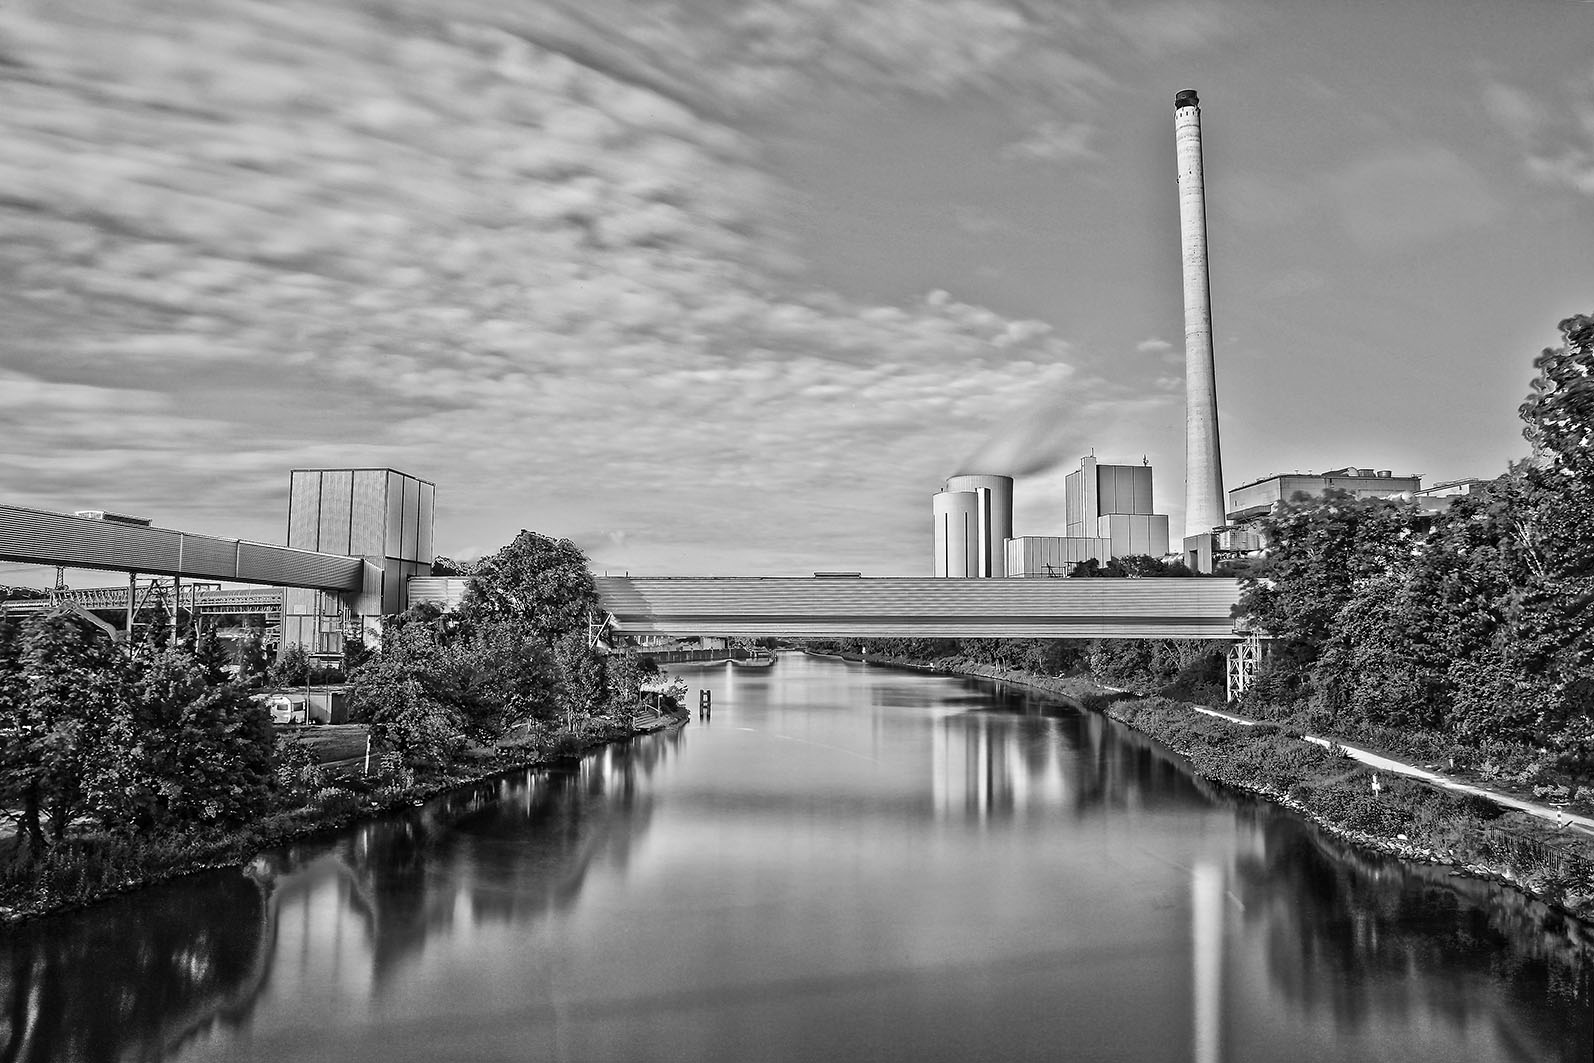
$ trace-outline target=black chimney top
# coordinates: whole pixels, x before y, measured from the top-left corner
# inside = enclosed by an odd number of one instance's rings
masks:
[[[1199,102],[1196,90],[1192,89],[1186,89],[1177,93],[1175,103],[1176,110],[1188,106],[1197,106]]]

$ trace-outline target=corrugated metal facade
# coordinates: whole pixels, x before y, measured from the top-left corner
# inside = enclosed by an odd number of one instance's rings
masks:
[[[869,579],[598,577],[596,581],[602,603],[624,634],[780,635],[794,637],[1015,637],[1234,638],[1231,612],[1240,592],[1236,581],[1216,579],[1059,579],[948,580],[931,578]]]
[[[316,549],[327,553],[351,554],[350,535],[353,472],[332,470],[323,472],[321,482],[318,540]]]
[[[392,469],[344,469],[340,470],[293,470],[290,482],[290,537],[319,544],[319,549],[349,554],[364,562],[355,596],[341,604],[342,610],[359,617],[374,617],[400,612],[407,608],[405,592],[407,578],[418,573],[430,575],[435,486]],[[290,630],[329,652],[335,648],[325,618],[340,615],[340,603],[317,602],[311,597],[289,594],[285,599],[285,643]]]
[[[411,606],[423,603],[430,603],[444,609],[456,608],[463,601],[470,582],[467,577],[444,577],[417,575],[407,581],[407,600]]]
[[[189,534],[171,529],[121,524],[13,506],[0,506],[0,559],[89,568],[300,587],[316,587],[358,590],[362,576],[357,560],[244,541]]]
[[[385,470],[354,470],[352,474],[352,501],[350,553],[374,560],[384,556],[385,544],[384,539],[387,475]]]
[[[1149,466],[1097,465],[1097,500],[1099,514],[1126,514],[1147,515],[1152,513],[1152,471]]]
[[[287,543],[291,548],[316,550],[319,509],[321,472],[313,470],[295,470],[290,473],[290,488]]]
[[[1026,536],[1006,540],[1007,571],[1008,577],[1044,578],[1066,576],[1077,563],[1090,559],[1105,563],[1111,556],[1111,540],[1101,538],[1039,536]]]
[[[1098,536],[1110,540],[1112,557],[1141,555],[1159,558],[1168,553],[1169,539],[1169,523],[1167,515],[1149,514],[1115,514],[1102,515],[1098,521]]]

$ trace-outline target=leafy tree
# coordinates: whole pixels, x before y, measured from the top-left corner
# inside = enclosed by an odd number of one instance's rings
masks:
[[[22,626],[19,661],[21,676],[10,679],[13,699],[6,708],[7,786],[21,801],[21,830],[36,857],[46,846],[42,818],[48,812],[51,838],[60,839],[73,818],[82,810],[84,773],[100,759],[114,759],[115,751],[101,746],[112,725],[122,691],[124,658],[98,632],[67,610],[53,610],[33,616]]]
[[[238,679],[244,686],[252,688],[257,687],[268,678],[270,665],[264,646],[263,637],[259,629],[251,628],[237,648]]]
[[[306,685],[310,672],[310,659],[306,648],[296,642],[284,648],[276,661],[269,666],[268,678],[271,685],[282,688]]]
[[[144,829],[164,825],[244,822],[264,810],[269,794],[273,741],[268,713],[223,673],[218,682],[215,663],[184,647],[134,661],[121,706],[109,723],[108,733],[121,755],[98,760],[87,774],[85,789],[101,822],[114,829]]]
[[[556,692],[557,702],[565,717],[566,727],[573,727],[575,718],[589,716],[599,708],[603,699],[603,670],[598,655],[588,646],[583,632],[569,631],[558,639],[553,648],[553,654],[557,669],[558,681]]]
[[[589,617],[597,609],[599,598],[584,554],[568,540],[556,540],[523,529],[511,543],[474,565],[468,594],[459,612],[467,622],[479,622],[485,619],[516,619],[529,624],[550,647],[566,634],[579,631],[584,634]]]

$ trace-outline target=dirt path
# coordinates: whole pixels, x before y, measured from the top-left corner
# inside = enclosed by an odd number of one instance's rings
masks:
[[[1528,801],[1481,786],[1456,780],[1442,774],[1341,742],[1312,735],[1302,735],[1304,740],[1325,747],[1339,747],[1355,760],[1381,770],[1418,780],[1438,788],[1475,795],[1546,820],[1562,828],[1571,828],[1594,837],[1594,817],[1575,814],[1554,806]],[[1197,712],[1216,717],[1244,726],[1252,726],[1264,722],[1213,709],[1193,706]]]

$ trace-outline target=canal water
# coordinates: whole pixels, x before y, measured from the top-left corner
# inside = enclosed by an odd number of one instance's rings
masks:
[[[1495,886],[1349,851],[1284,812],[1198,783],[1153,743],[1104,719],[998,684],[787,655],[774,668],[681,671],[693,689],[712,690],[713,719],[603,750],[564,770],[523,773],[321,841],[263,854],[246,869],[201,874],[77,914],[26,924],[0,940],[0,1061],[35,1060],[682,1060],[1444,1061],[1594,1059],[1594,959],[1586,930]]]

